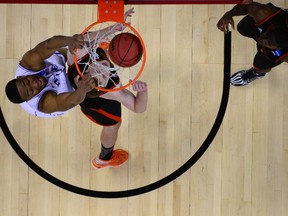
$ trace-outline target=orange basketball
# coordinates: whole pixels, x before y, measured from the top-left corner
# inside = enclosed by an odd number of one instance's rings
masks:
[[[109,45],[109,56],[113,63],[119,66],[124,67],[130,67],[136,65],[140,60],[142,58],[143,50],[141,43],[139,39],[136,35],[129,33],[121,33],[117,35],[111,40],[111,41]]]

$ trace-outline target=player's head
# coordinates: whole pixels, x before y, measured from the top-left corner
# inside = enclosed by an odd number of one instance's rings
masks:
[[[21,97],[18,90],[16,85],[17,79],[12,79],[14,80],[9,81],[7,84],[5,89],[6,95],[11,102],[14,103],[18,104],[24,102],[24,101]]]
[[[45,78],[38,75],[31,75],[29,76],[22,76],[12,80],[8,82],[5,89],[8,99],[13,103],[14,103],[18,104],[31,99],[35,96],[40,93],[42,89],[46,86],[47,82]]]
[[[265,47],[272,49],[278,49],[287,48],[288,46],[288,39],[287,41],[288,35],[288,28],[286,27],[281,27],[277,26],[268,30],[261,34],[258,40],[259,44]]]

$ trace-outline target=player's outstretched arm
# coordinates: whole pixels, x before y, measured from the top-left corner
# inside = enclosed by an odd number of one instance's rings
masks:
[[[229,31],[229,24],[234,30],[234,22],[233,17],[236,16],[248,15],[252,17],[256,23],[261,21],[263,20],[274,13],[277,9],[268,5],[259,3],[257,2],[251,2],[253,3],[245,4],[239,4],[234,6],[231,10],[226,12],[221,18],[218,22],[217,25],[218,29],[222,31],[227,32]]]
[[[120,91],[113,92],[109,92],[105,94],[100,96],[100,97],[117,101],[119,102],[127,108],[132,111],[136,113],[141,113],[145,111],[146,111],[148,99],[148,88],[146,83],[138,80],[133,84],[132,85],[132,89],[137,92],[135,96],[130,90],[124,89]]]
[[[137,92],[134,103],[134,109],[133,111],[137,113],[141,113],[145,111],[146,111],[148,99],[148,93],[147,84],[144,82],[140,81],[136,81],[132,86],[133,91]]]
[[[54,36],[42,42],[37,45],[32,49],[25,53],[22,58],[21,63],[22,66],[29,70],[36,71],[38,71],[44,68],[45,66],[44,60],[48,58],[56,51],[62,48],[67,46],[69,47],[69,51],[72,52],[74,48],[78,48],[78,49],[82,48],[84,44],[84,40],[82,35],[77,34],[73,36]]]
[[[57,95],[55,92],[48,92],[43,95],[40,101],[39,105],[39,109],[41,112],[48,113],[52,113],[58,111],[64,111],[68,110],[81,103],[85,98],[87,93],[94,89],[95,85],[95,80],[89,74],[85,74],[81,79],[80,76],[75,77],[74,81],[77,86],[77,90],[73,92],[62,93]]]

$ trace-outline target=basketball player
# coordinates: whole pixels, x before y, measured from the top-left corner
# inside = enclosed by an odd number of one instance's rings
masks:
[[[103,128],[100,139],[102,144],[100,155],[92,160],[93,168],[100,168],[108,166],[117,167],[128,160],[128,153],[122,149],[114,150],[114,147],[121,122],[121,104],[137,114],[146,111],[147,101],[147,86],[145,82],[137,81],[132,85],[133,90],[138,93],[135,95],[127,89],[111,93],[95,92],[94,88],[96,84],[95,79],[88,73],[84,73],[83,77],[73,76],[73,65],[70,65],[69,70],[70,77],[66,72],[66,65],[67,55],[70,62],[73,57],[73,48],[82,49],[86,38],[81,35],[75,35],[71,37],[65,36],[55,36],[40,43],[34,48],[25,53],[19,63],[16,73],[16,78],[10,81],[6,86],[6,94],[9,100],[14,103],[20,104],[24,110],[33,115],[40,117],[52,117],[59,116],[79,104],[83,113],[91,120],[96,123],[101,124]],[[125,19],[133,13],[133,8],[125,13]],[[105,54],[103,54],[103,60],[105,60]],[[109,86],[111,89],[115,86]],[[67,45],[70,52],[68,52]]]
[[[257,52],[254,58],[253,67],[247,70],[240,71],[232,75],[230,81],[233,86],[244,86],[257,79],[262,78],[273,68],[284,62],[288,61],[288,21],[288,11],[279,8],[270,3],[268,4],[263,4],[255,2],[248,4],[241,4],[237,5],[227,12],[224,15],[217,24],[217,26],[220,30],[225,32],[229,31],[229,23],[234,30],[234,22],[233,17],[236,16],[246,15],[238,24],[237,29],[243,36],[251,38],[255,40],[257,44]]]

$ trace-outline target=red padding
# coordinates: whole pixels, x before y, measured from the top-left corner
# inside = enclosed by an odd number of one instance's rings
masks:
[[[242,0],[124,0],[125,5],[126,4],[238,4],[242,2]],[[97,4],[98,0],[0,0],[0,3],[13,4]]]

